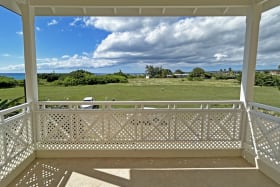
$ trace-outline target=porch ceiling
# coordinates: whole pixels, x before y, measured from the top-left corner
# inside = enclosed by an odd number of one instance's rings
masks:
[[[247,15],[248,8],[253,5],[256,4],[262,5],[262,11],[265,11],[277,6],[280,5],[280,0],[171,0],[117,0],[78,0],[35,0],[0,0],[0,5],[1,5],[19,14],[21,14],[19,6],[22,4],[28,4],[35,9],[35,16],[109,16],[243,16]]]

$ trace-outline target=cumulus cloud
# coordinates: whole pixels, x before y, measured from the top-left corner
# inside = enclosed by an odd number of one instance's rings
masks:
[[[112,18],[110,19],[102,17],[94,18],[88,18],[83,20],[85,25],[106,30],[111,32],[100,44],[93,53],[93,58],[114,60],[119,64],[135,63],[148,64],[160,64],[166,67],[186,67],[204,65],[205,67],[217,65],[217,61],[222,61],[229,64],[228,66],[241,64],[242,61],[245,29],[245,17],[209,17],[159,18]],[[134,23],[131,25],[127,23]]]
[[[118,64],[160,64],[169,67],[189,67],[200,66],[207,67],[223,65],[228,67],[233,66],[241,66],[243,59],[246,25],[245,17],[192,17],[178,18],[174,17],[170,18],[162,17],[128,17],[88,17],[78,20],[86,26],[105,30],[111,33],[99,44],[93,54],[94,59],[113,60]],[[258,66],[276,66],[280,58],[280,7],[264,13],[262,17],[259,44]]]
[[[40,28],[40,27],[37,26],[35,29],[38,31],[42,30]]]
[[[217,53],[213,56],[216,58],[216,61],[220,61],[224,60],[225,57],[226,59],[227,55],[225,54]]]
[[[258,53],[257,64],[261,67],[265,67],[268,65],[275,68],[280,64],[280,7],[278,7],[264,13],[262,17],[260,26],[259,43]]]
[[[38,70],[46,70],[53,69],[54,67],[59,70],[72,69],[77,69],[84,68],[88,69],[93,68],[98,68],[102,67],[111,66],[118,62],[111,60],[106,60],[106,61],[90,57],[84,54],[80,55],[76,54],[72,55],[74,56],[64,55],[60,58],[49,58],[37,59],[37,66]]]
[[[12,72],[16,71],[17,73],[17,71],[22,72],[24,72],[24,64],[18,64],[16,65],[9,65],[4,67],[0,67],[0,71],[5,72]]]
[[[58,23],[58,21],[54,19],[51,20],[51,21],[47,23],[48,26],[57,25]]]

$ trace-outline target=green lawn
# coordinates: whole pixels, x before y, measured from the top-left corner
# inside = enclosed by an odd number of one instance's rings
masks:
[[[233,80],[223,81],[208,80],[202,81],[189,81],[185,79],[130,79],[129,83],[85,86],[64,87],[58,86],[39,86],[39,100],[75,100],[79,101],[88,96],[92,96],[99,101],[110,100],[114,99],[117,100],[165,100],[234,100],[239,99],[240,85]],[[255,101],[258,102],[274,106],[280,107],[280,92],[277,88],[269,87],[255,87]],[[0,98],[4,99],[7,98],[11,99],[23,95],[23,88],[17,87],[18,88],[5,89],[1,89]]]

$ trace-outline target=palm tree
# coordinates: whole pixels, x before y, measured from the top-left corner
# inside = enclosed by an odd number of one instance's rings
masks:
[[[10,107],[16,106],[16,105],[20,104],[20,100],[24,98],[24,96],[23,96],[10,100],[7,99],[3,100],[0,99],[0,110],[2,110],[6,109]]]

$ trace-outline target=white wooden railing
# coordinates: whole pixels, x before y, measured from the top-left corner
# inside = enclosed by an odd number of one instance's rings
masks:
[[[33,103],[31,111],[31,104],[25,104],[8,109],[0,111],[0,184],[3,179],[36,151],[69,150],[88,150],[161,150],[239,150],[244,148],[254,153],[265,166],[259,168],[277,181],[277,177],[280,172],[280,109],[256,103],[249,103],[250,109],[247,117],[242,101],[128,101],[122,102],[118,101],[102,102],[59,102],[50,101]],[[82,105],[92,105],[94,109],[83,109]],[[249,116],[249,125],[245,123]]]
[[[280,173],[280,108],[273,107],[261,104],[255,103],[250,103],[250,109],[251,107],[250,113],[253,131],[255,144],[257,152],[257,156],[259,157],[261,163],[265,164],[266,171],[269,172],[267,168],[273,169],[271,174],[278,175],[278,181],[280,184],[280,177],[279,179]]]
[[[4,110],[0,111],[0,181],[8,175],[12,171],[17,167],[26,159],[32,154],[34,150],[32,128],[31,123],[30,104],[23,104],[18,106]]]
[[[111,102],[36,102],[37,108],[35,112],[37,119],[37,134],[36,145],[38,150],[150,150],[187,149],[191,150],[196,149],[221,149],[225,150],[230,149],[242,149],[243,126],[241,126],[244,112],[243,105],[240,101],[193,101],[189,102],[177,101],[150,102],[148,101],[134,101],[124,102],[115,101]],[[90,105],[99,106],[98,109],[86,110],[81,109],[80,105]]]

